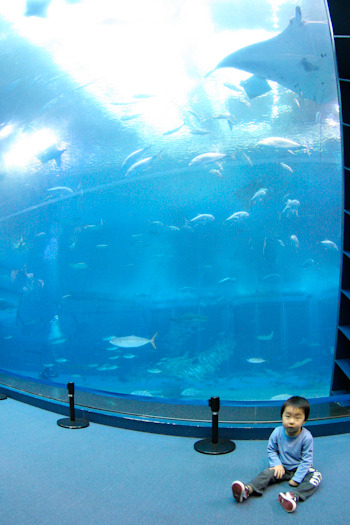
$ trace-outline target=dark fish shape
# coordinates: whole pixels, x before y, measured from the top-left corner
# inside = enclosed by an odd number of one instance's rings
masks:
[[[239,82],[250,99],[260,96],[268,92],[272,89],[271,87],[265,79],[260,77],[256,75],[254,75],[246,80]]]
[[[27,0],[26,3],[26,7],[25,16],[29,17],[34,16],[44,18],[47,16],[47,11],[49,6],[52,1],[53,0]]]
[[[37,157],[42,163],[46,163],[50,161],[50,160],[54,160],[56,162],[57,166],[61,166],[61,160],[62,154],[67,150],[65,149],[59,149],[56,145],[52,145],[37,155]]]
[[[0,298],[0,311],[9,310],[11,310],[17,308],[17,305],[10,302],[3,298]]]

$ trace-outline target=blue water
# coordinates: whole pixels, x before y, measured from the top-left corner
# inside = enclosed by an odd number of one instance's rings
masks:
[[[191,23],[190,2],[178,2],[176,14],[168,1],[163,3],[173,24],[191,88],[183,80],[175,94],[162,90],[147,89],[148,76],[130,82],[129,91],[118,92],[118,82],[92,74],[78,78],[78,70],[64,69],[51,42],[40,45],[28,36],[32,25],[40,33],[57,15],[55,4],[71,16],[85,12],[84,2],[63,2],[49,3],[46,16],[28,17],[19,6],[15,13],[0,12],[3,35],[1,98],[2,122],[0,130],[1,179],[0,226],[0,369],[42,380],[50,384],[73,382],[78,386],[118,393],[170,398],[205,399],[216,394],[227,400],[268,399],[285,395],[325,396],[329,393],[336,331],[341,248],[342,166],[338,100],[319,105],[273,82],[271,91],[250,100],[245,92],[223,88],[223,82],[234,81],[237,85],[250,74],[230,69],[207,80],[202,77],[219,61],[204,61],[194,43],[182,44],[179,21]],[[294,2],[286,2],[275,12],[269,2],[249,2],[260,8],[264,3],[264,18],[248,18],[246,2],[242,2],[231,27],[227,20],[232,2],[206,2],[201,8],[213,25],[213,43],[227,31],[260,30],[281,33],[295,10]],[[323,1],[303,4],[304,19],[327,20]],[[299,143],[297,148],[265,147],[257,142],[269,137],[281,137]],[[188,166],[197,155],[211,152],[228,155],[218,163]],[[138,160],[153,157],[148,167],[125,174],[135,161],[125,162],[129,154],[144,148]],[[110,339],[133,336],[145,338],[144,346],[126,348],[112,345]],[[106,3],[106,21],[101,29],[121,23],[111,4]],[[120,62],[117,69],[120,81],[133,77],[128,63]],[[139,20],[127,12],[122,22],[137,33]],[[45,129],[40,147],[28,138]],[[159,14],[157,2],[150,2],[148,16]],[[48,130],[55,133],[56,141],[46,146]],[[227,220],[233,213],[245,211],[242,219]],[[125,49],[133,45],[132,38],[125,41]],[[156,350],[148,341],[155,335]],[[336,88],[335,74],[329,81]],[[332,55],[331,40],[326,43]]]

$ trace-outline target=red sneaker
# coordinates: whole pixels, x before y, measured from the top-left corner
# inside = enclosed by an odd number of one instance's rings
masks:
[[[233,496],[238,503],[239,503],[248,498],[249,494],[248,486],[244,485],[241,481],[234,481],[232,484],[232,490]]]
[[[281,504],[285,511],[290,512],[294,512],[296,508],[297,504],[297,498],[291,492],[288,492],[284,493],[279,493],[278,498],[279,503]]]

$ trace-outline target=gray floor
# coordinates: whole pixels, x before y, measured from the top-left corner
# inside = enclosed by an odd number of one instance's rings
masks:
[[[286,484],[269,487],[262,498],[253,498],[239,505],[232,498],[230,486],[234,478],[246,481],[266,466],[266,441],[236,441],[237,449],[232,453],[220,456],[210,456],[197,453],[193,448],[195,439],[164,436],[140,433],[93,424],[82,430],[61,429],[56,423],[60,416],[8,399],[0,403],[1,466],[0,525],[63,525],[67,524],[105,525],[114,524],[187,525],[242,524],[257,525],[295,523],[343,525],[349,521],[350,507],[347,485],[350,463],[350,434],[315,439],[315,464],[324,476],[318,491],[308,501],[299,504],[295,514],[287,514],[277,502],[277,494],[281,489],[288,490]]]

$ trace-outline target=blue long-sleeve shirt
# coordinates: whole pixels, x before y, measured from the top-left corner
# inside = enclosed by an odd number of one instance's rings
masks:
[[[270,436],[267,449],[270,467],[273,467],[280,464],[287,470],[297,469],[292,479],[299,484],[302,481],[313,463],[313,437],[307,429],[303,428],[298,436],[294,437],[287,436],[284,427],[280,426],[275,429]]]

